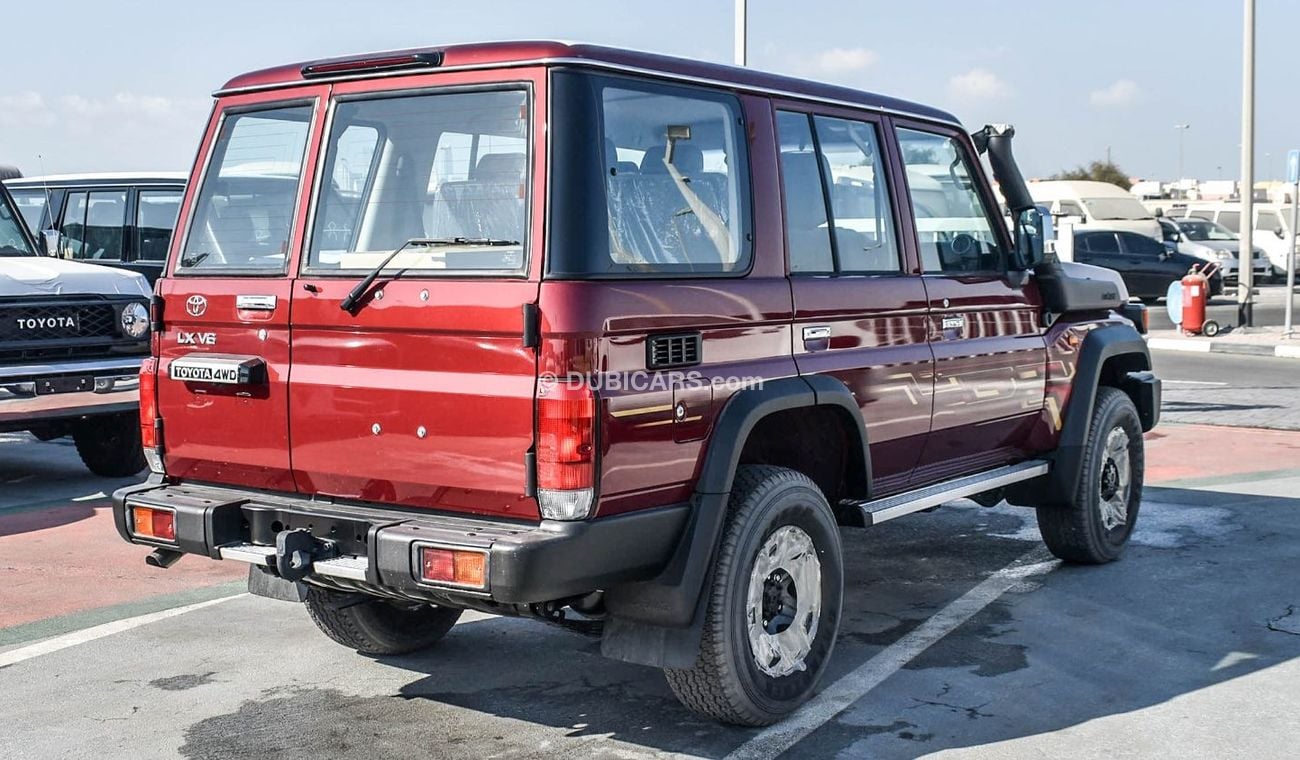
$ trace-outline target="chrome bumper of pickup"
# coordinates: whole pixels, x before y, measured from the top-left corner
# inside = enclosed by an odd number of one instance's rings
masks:
[[[0,425],[11,427],[17,423],[74,417],[86,415],[130,411],[138,405],[138,374],[143,355],[115,358],[0,366]],[[38,384],[46,380],[68,377],[89,377],[87,390],[53,393],[38,393]]]

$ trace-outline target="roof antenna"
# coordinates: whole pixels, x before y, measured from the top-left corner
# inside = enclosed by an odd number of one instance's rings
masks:
[[[43,154],[38,154],[38,164],[40,168],[42,185],[46,203],[43,215],[49,215],[49,227],[40,231],[46,255],[51,256],[57,256],[58,246],[55,242],[55,253],[50,253],[50,247],[51,233],[56,233],[51,191],[48,186],[48,178],[43,161]]]

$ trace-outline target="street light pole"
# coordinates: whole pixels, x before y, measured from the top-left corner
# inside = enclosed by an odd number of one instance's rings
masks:
[[[1238,270],[1238,327],[1253,327],[1253,246],[1254,212],[1253,197],[1254,169],[1255,24],[1255,0],[1244,0],[1243,41],[1242,115],[1241,132],[1241,197],[1240,244]]]
[[[1190,128],[1190,124],[1175,124],[1174,128],[1179,131],[1178,175],[1176,179],[1181,184],[1184,177],[1184,137],[1186,130]]]
[[[734,29],[734,59],[735,65],[743,67],[747,65],[747,0],[735,0]]]

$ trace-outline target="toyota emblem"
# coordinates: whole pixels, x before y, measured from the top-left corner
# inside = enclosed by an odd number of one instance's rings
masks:
[[[189,315],[193,317],[201,317],[206,311],[207,305],[207,301],[205,297],[201,295],[191,295],[186,302],[186,310]]]

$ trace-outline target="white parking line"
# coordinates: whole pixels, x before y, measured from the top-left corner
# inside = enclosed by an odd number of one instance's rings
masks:
[[[26,646],[0,653],[0,668],[139,627],[208,607],[233,599],[248,595],[242,592],[237,594],[110,622],[54,637]]]
[[[911,632],[832,684],[787,719],[762,731],[728,755],[728,760],[754,760],[775,758],[857,701],[926,650],[979,612],[1025,578],[1049,572],[1060,564],[1059,560],[1050,560],[1046,548],[1036,547],[989,577],[931,617]]]
[[[1200,385],[1207,386],[1228,386],[1227,382],[1205,381],[1177,380],[1171,379],[1162,379],[1162,383],[1169,384]]]

